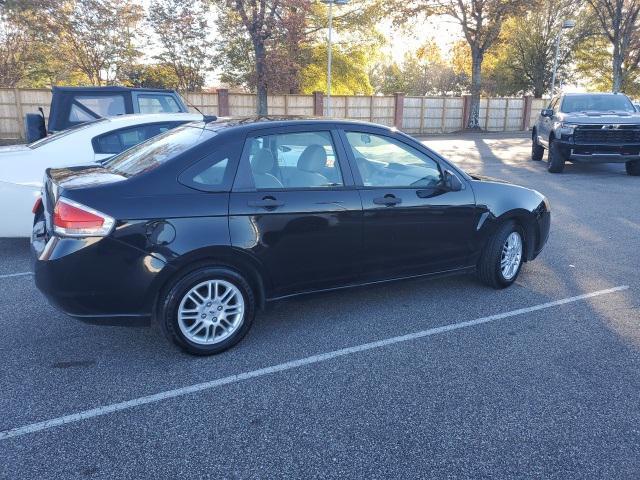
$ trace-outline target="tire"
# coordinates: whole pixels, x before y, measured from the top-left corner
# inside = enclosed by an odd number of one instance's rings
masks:
[[[550,173],[562,173],[564,169],[565,165],[565,159],[559,147],[556,142],[552,138],[549,141],[548,164],[547,168]]]
[[[629,161],[625,163],[625,166],[627,174],[633,176],[640,176],[640,160],[635,160],[637,161]]]
[[[535,130],[533,131],[532,142],[532,148],[531,159],[534,161],[541,161],[544,155],[544,147],[538,143],[537,138],[537,134]]]
[[[524,258],[524,235],[522,230],[517,224],[512,221],[508,221],[499,226],[495,233],[490,237],[481,254],[477,267],[477,275],[482,282],[496,289],[506,288],[515,282],[520,272]],[[518,235],[520,242],[520,254],[517,260],[517,266],[506,274],[502,267],[503,255],[503,251],[508,239],[513,239],[512,234]]]
[[[254,292],[248,282],[239,273],[227,268],[210,266],[191,271],[178,279],[162,294],[159,302],[158,319],[163,331],[169,340],[188,353],[196,355],[210,355],[222,352],[230,348],[240,341],[251,327],[255,315],[256,303]],[[197,299],[201,303],[196,303],[193,299]],[[194,334],[189,334],[189,330],[193,330]]]

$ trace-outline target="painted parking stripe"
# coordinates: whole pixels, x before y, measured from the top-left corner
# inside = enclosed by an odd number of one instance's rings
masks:
[[[33,275],[33,272],[19,272],[21,273],[4,274],[0,274],[0,279],[7,278],[22,276]]]
[[[475,326],[575,302],[628,289],[628,285],[624,285],[533,306],[462,322],[450,324],[425,330],[319,354],[259,369],[206,382],[166,391],[121,402],[103,406],[56,418],[23,426],[0,432],[0,441],[33,433],[68,424],[141,406],[212,389],[222,386],[281,372],[357,353],[376,349],[417,339]]]

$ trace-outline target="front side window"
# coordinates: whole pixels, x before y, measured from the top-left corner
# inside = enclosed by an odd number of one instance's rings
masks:
[[[256,189],[281,189],[326,188],[342,186],[343,181],[330,132],[323,131],[299,132],[264,136],[251,139],[249,149],[249,162]]]
[[[140,174],[156,168],[186,151],[216,136],[216,132],[205,128],[205,124],[187,124],[168,131],[135,146],[108,160],[103,166],[118,174],[128,177]]]
[[[117,154],[142,142],[170,129],[175,125],[171,123],[164,123],[160,124],[141,125],[112,132],[96,137],[93,142],[95,153],[106,154]]]
[[[139,94],[137,97],[139,112],[144,114],[151,113],[176,113],[181,111],[180,107],[176,101],[171,95],[161,94]]]
[[[126,113],[124,99],[123,95],[79,95],[74,98],[74,102],[79,104],[100,117],[121,115]],[[72,105],[69,120],[73,122],[82,121],[87,121],[87,117],[94,118],[88,113],[76,105]]]
[[[442,174],[437,162],[421,152],[392,138],[360,132],[346,132],[346,136],[353,153],[358,170],[364,186],[377,187],[391,187],[436,188],[442,181]]]

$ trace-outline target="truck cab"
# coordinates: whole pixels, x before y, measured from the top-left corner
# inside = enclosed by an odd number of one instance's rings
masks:
[[[27,137],[27,142],[32,142],[49,134],[61,131],[80,124],[90,122],[105,117],[136,113],[173,113],[188,112],[188,108],[178,93],[173,90],[123,87],[119,86],[110,86],[106,87],[53,87],[52,91],[53,95],[50,108],[48,126],[44,126],[44,115],[28,114],[25,118]]]

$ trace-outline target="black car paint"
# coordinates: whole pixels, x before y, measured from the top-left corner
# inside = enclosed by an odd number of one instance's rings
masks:
[[[100,172],[81,167],[47,171],[50,178],[42,210],[36,217],[33,240],[36,284],[54,304],[72,316],[85,317],[149,316],[153,312],[159,292],[177,275],[203,262],[214,262],[240,270],[255,289],[259,303],[297,294],[406,277],[473,271],[485,242],[503,218],[516,218],[525,230],[525,259],[532,260],[540,251],[548,236],[550,212],[543,195],[525,188],[471,177],[410,137],[387,127],[346,121],[262,119],[258,121],[229,122],[213,139],[140,176],[99,184]],[[243,168],[237,168],[246,152],[246,137],[290,129],[332,130],[344,177],[345,187],[269,192],[252,190]],[[359,186],[341,136],[343,127],[391,136],[425,153],[459,177],[464,187],[458,192],[434,192],[421,198],[416,189],[373,189]],[[61,195],[117,218],[115,230],[105,238],[56,238],[45,252],[45,245],[51,238],[50,214],[56,197]],[[181,173],[221,145],[235,153],[230,167],[237,171],[233,191],[228,184],[221,192],[201,192],[176,181]],[[372,197],[389,193],[403,197],[403,204],[390,206],[372,204]],[[277,198],[285,204],[275,209],[251,206],[265,197]]]

